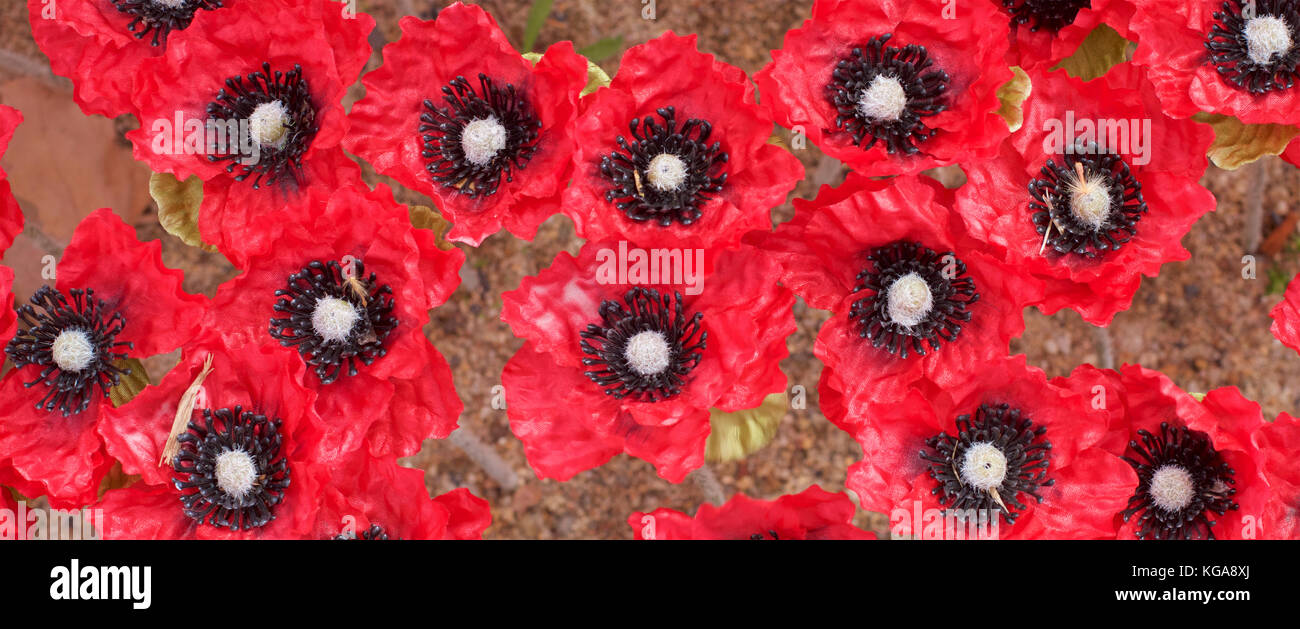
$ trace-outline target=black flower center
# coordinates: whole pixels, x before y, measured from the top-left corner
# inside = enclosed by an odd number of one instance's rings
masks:
[[[296,348],[324,385],[334,382],[347,364],[347,375],[356,375],[358,361],[367,365],[386,354],[385,340],[399,322],[392,313],[395,303],[391,286],[379,283],[375,272],[365,277],[363,263],[356,259],[353,274],[345,274],[338,261],[314,261],[288,277],[287,288],[274,291],[278,299],[273,309],[288,316],[270,319],[269,334],[284,346]]]
[[[217,93],[216,100],[207,105],[208,125],[239,123],[247,128],[248,136],[257,146],[255,155],[247,155],[240,151],[231,151],[221,155],[211,150],[207,156],[210,162],[227,161],[226,173],[240,172],[233,178],[240,182],[253,175],[253,188],[258,190],[264,179],[267,184],[274,184],[287,174],[297,182],[301,179],[302,158],[319,128],[307,79],[302,76],[302,67],[296,64],[289,72],[272,71],[270,64],[263,62],[262,71],[226,79],[224,88]]]
[[[761,532],[750,535],[749,540],[753,541],[774,540],[779,540],[780,538],[775,530],[768,530],[765,534]]]
[[[600,171],[614,186],[606,192],[606,198],[630,219],[638,222],[653,221],[666,228],[675,221],[685,226],[695,223],[702,215],[702,206],[722,190],[727,178],[723,170],[729,155],[722,151],[720,142],[708,143],[712,128],[709,122],[693,118],[687,119],[678,127],[673,106],[657,109],[656,114],[664,121],[661,126],[652,116],[631,119],[629,129],[633,142],[629,143],[622,135],[615,140],[621,149],[601,157]]]
[[[132,370],[114,365],[114,361],[126,358],[127,354],[113,351],[120,347],[132,348],[131,342],[118,342],[114,340],[126,323],[121,313],[108,311],[106,301],[95,299],[92,289],[70,289],[71,304],[61,292],[46,285],[41,287],[30,299],[30,304],[16,308],[20,321],[26,325],[7,343],[5,351],[16,366],[40,365],[45,367],[34,381],[24,383],[27,388],[43,383],[48,390],[45,396],[35,404],[36,408],[51,411],[58,407],[64,417],[85,411],[93,399],[95,386],[99,386],[105,398],[109,397],[109,389],[119,383],[121,375],[129,375]]]
[[[291,480],[287,461],[281,454],[282,439],[279,419],[268,420],[267,416],[244,411],[241,406],[216,410],[204,409],[201,423],[190,420],[186,432],[178,436],[179,450],[172,462],[185,515],[200,523],[237,530],[247,530],[263,526],[275,519],[274,507],[280,503]]]
[[[938,351],[942,341],[953,342],[960,334],[963,324],[972,318],[968,307],[980,299],[973,279],[968,276],[966,265],[951,252],[940,254],[915,242],[899,241],[875,249],[867,256],[868,266],[858,274],[854,292],[872,290],[873,294],[855,301],[849,313],[850,319],[856,323],[860,338],[870,339],[874,348],[884,346],[890,353],[905,358],[911,353],[925,355],[928,350]]]
[[[464,77],[459,76],[441,89],[448,107],[437,107],[428,99],[424,100],[418,129],[423,142],[422,158],[427,159],[426,168],[434,181],[447,188],[453,188],[470,197],[489,196],[497,191],[504,176],[506,182],[513,181],[513,170],[524,170],[537,148],[538,135],[542,125],[524,96],[510,82],[500,87],[484,74],[478,74],[480,88],[477,93]]]
[[[850,133],[855,143],[861,145],[863,150],[870,149],[878,141],[883,142],[890,154],[900,153],[913,154],[919,151],[918,144],[925,142],[938,131],[926,125],[924,118],[936,115],[945,110],[949,76],[942,69],[932,68],[934,63],[925,47],[913,44],[901,48],[885,45],[893,36],[888,33],[870,39],[863,47],[854,48],[849,56],[839,61],[832,73],[832,80],[826,87],[829,99],[837,111],[836,127]]]
[[[1030,25],[1029,30],[1035,32],[1043,30],[1055,33],[1065,26],[1072,24],[1081,8],[1090,8],[1090,0],[1002,0],[1003,7],[1010,15],[1012,25]]]
[[[1073,151],[1058,156],[1059,161],[1049,158],[1040,170],[1041,178],[1032,179],[1028,185],[1031,198],[1029,205],[1036,231],[1044,236],[1043,250],[1049,247],[1058,254],[1071,253],[1090,258],[1094,258],[1118,249],[1136,233],[1136,226],[1148,209],[1143,197],[1140,183],[1134,177],[1127,163],[1118,155],[1100,149],[1093,143],[1076,143]]]
[[[1300,50],[1296,46],[1300,25],[1300,3],[1296,0],[1233,0],[1223,2],[1221,11],[1214,13],[1215,20],[1204,44],[1209,53],[1209,59],[1225,82],[1240,90],[1255,94],[1292,88],[1298,73],[1297,66],[1300,61]]]
[[[926,441],[933,452],[922,450],[919,456],[930,464],[929,475],[939,483],[932,491],[941,506],[946,506],[962,517],[998,511],[1009,525],[1028,507],[1019,499],[1022,493],[1041,502],[1040,488],[1053,485],[1055,480],[1048,478],[1049,455],[1052,444],[1044,438],[1046,430],[1006,404],[981,404],[974,416],[964,415],[956,417],[957,437],[943,432]]]
[[[127,27],[138,40],[153,32],[151,46],[157,46],[164,43],[172,30],[183,30],[189,26],[198,10],[214,10],[221,7],[223,0],[111,0],[118,11],[132,18]]]
[[[1139,484],[1127,507],[1121,514],[1125,522],[1140,512],[1140,530],[1135,534],[1142,539],[1214,539],[1212,514],[1222,516],[1230,510],[1237,510],[1240,506],[1230,497],[1235,495],[1235,470],[1227,464],[1204,433],[1162,423],[1159,437],[1145,430],[1138,431],[1142,443],[1130,440],[1128,447],[1138,458],[1122,457],[1138,474]]]
[[[706,346],[707,334],[701,327],[702,313],[685,316],[681,293],[661,294],[657,290],[634,287],[625,294],[623,301],[603,300],[600,306],[601,325],[591,324],[581,334],[581,349],[587,356],[582,363],[592,369],[584,374],[604,389],[605,393],[619,399],[630,397],[636,401],[654,402],[672,398],[680,393],[689,374],[698,363]]]
[[[373,524],[369,527],[360,533],[349,531],[340,534],[334,538],[335,541],[344,540],[366,540],[370,541],[377,540],[388,540],[390,539],[385,529],[377,524]]]

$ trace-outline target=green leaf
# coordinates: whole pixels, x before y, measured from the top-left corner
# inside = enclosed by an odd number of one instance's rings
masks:
[[[421,229],[429,229],[435,232],[437,239],[437,244],[440,249],[447,250],[454,249],[454,245],[445,239],[445,235],[453,224],[448,221],[438,212],[428,206],[410,205],[408,211],[413,227]]]
[[[141,392],[145,388],[151,384],[147,371],[140,360],[132,358],[127,358],[113,361],[114,366],[123,369],[130,369],[131,373],[121,376],[119,383],[109,389],[110,400],[116,408],[128,402]]]
[[[203,197],[203,182],[194,174],[182,182],[169,173],[153,173],[150,178],[149,191],[158,207],[159,222],[165,231],[176,236],[188,245],[197,247],[210,252],[216,252],[217,248],[203,242],[197,224],[199,212]]]
[[[533,48],[540,31],[551,11],[553,0],[534,0],[529,12],[527,19],[522,49],[530,52]]]
[[[1277,124],[1261,124],[1247,125],[1230,116],[1202,112],[1192,116],[1193,120],[1210,125],[1214,129],[1215,138],[1207,152],[1209,158],[1217,167],[1233,171],[1266,155],[1276,155],[1281,153],[1289,143],[1300,131],[1297,127]]]
[[[767,445],[774,437],[781,420],[789,406],[786,394],[782,392],[767,396],[761,405],[755,408],[729,413],[714,409],[710,410],[711,431],[706,444],[706,462],[727,462],[742,459]]]
[[[1201,402],[1206,397],[1206,393],[1193,392],[1189,392],[1189,395],[1194,398],[1197,402]]]
[[[1032,86],[1027,73],[1018,66],[1012,66],[1013,77],[996,90],[996,94],[1001,104],[998,113],[1006,122],[1011,131],[1017,131],[1023,123],[1023,114],[1022,103],[1029,96]]]
[[[617,36],[600,40],[577,51],[580,54],[594,62],[599,62],[607,59],[620,51],[623,47],[623,40],[622,36]]]
[[[1071,76],[1089,81],[1104,75],[1112,67],[1125,61],[1130,41],[1120,36],[1118,32],[1106,24],[1101,24],[1094,29],[1071,55],[1059,63],[1054,69],[1064,69]]]

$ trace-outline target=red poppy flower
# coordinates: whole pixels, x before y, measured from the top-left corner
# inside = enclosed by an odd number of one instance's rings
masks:
[[[1116,313],[1129,307],[1143,275],[1155,277],[1164,263],[1188,259],[1189,255],[1179,242],[1198,218],[1215,207],[1215,197],[1197,182],[1207,166],[1205,152],[1214,137],[1209,127],[1186,120],[1174,120],[1161,115],[1150,85],[1132,65],[1121,64],[1097,80],[1085,83],[1060,72],[1030,73],[1033,91],[1024,104],[1024,128],[1004,142],[995,160],[963,165],[969,181],[957,191],[957,208],[968,221],[972,235],[1004,251],[1004,261],[1047,282],[1046,298],[1036,304],[1049,315],[1065,307],[1075,309],[1087,322],[1106,326]]]
[[[1294,82],[1300,72],[1300,4],[1292,0],[1150,0],[1139,2],[1130,27],[1141,43],[1132,61],[1145,67],[1164,108],[1171,117],[1185,118],[1202,111],[1231,115],[1248,124],[1273,123],[1293,125],[1300,122],[1300,104]]]
[[[827,492],[816,484],[799,494],[785,495],[770,501],[753,499],[738,493],[719,508],[703,503],[694,517],[662,507],[650,513],[635,512],[628,520],[637,540],[726,540],[730,539],[769,540],[858,540],[875,539],[875,535],[851,525],[855,507],[845,494]]]
[[[343,6],[329,0],[276,0],[257,4],[257,10],[215,11],[192,23],[184,40],[172,41],[163,55],[145,60],[137,77],[134,101],[142,127],[129,133],[136,159],[147,162],[155,172],[169,172],[182,180],[194,174],[205,182],[198,226],[204,240],[220,249],[238,267],[243,268],[245,253],[274,241],[276,233],[262,234],[256,229],[275,226],[274,220],[310,186],[335,187],[359,180],[359,170],[338,148],[348,126],[341,100],[348,86],[354,83],[370,54],[367,37],[375,23],[362,13],[350,19],[342,15]]]
[[[457,3],[439,12],[435,22],[407,16],[400,21],[403,38],[384,47],[384,65],[365,76],[366,97],[355,103],[349,116],[352,127],[344,141],[345,147],[409,188],[433,197],[453,224],[447,238],[476,246],[503,226],[518,237],[531,240],[540,224],[560,209],[560,197],[571,176],[573,141],[569,131],[587,78],[587,63],[568,42],[557,43],[533,66],[513,49],[494,19],[480,7]]]
[[[763,101],[779,125],[804,132],[808,140],[857,171],[869,175],[910,174],[928,168],[991,156],[999,141],[1011,132],[997,113],[1000,103],[995,90],[1013,76],[1007,65],[1008,40],[1005,33],[988,25],[1005,20],[992,5],[984,2],[964,3],[955,9],[948,0],[921,0],[910,2],[862,2],[839,0],[816,0],[810,20],[786,34],[782,49],[772,51],[772,62],[755,75]],[[943,19],[951,11],[960,12],[954,19]]]
[[[781,280],[813,307],[835,313],[819,331],[814,350],[832,373],[821,382],[863,402],[901,400],[912,387],[944,382],[952,372],[1007,353],[1009,341],[1023,330],[1023,305],[1041,295],[1040,283],[998,262],[984,245],[965,236],[967,228],[948,204],[952,194],[928,178],[913,176],[877,181],[853,172],[839,189],[823,187],[815,201],[795,200],[796,216],[767,237],[755,238],[782,266]]]
[[[1271,330],[1274,336],[1286,346],[1300,352],[1300,282],[1293,278],[1288,285],[1281,301],[1270,311],[1270,316],[1273,320]]]
[[[1288,414],[1282,412],[1274,421],[1261,426],[1255,436],[1255,442],[1261,453],[1264,475],[1270,488],[1270,498],[1264,508],[1262,516],[1262,534],[1266,539],[1300,539],[1300,467],[1297,463],[1296,453],[1300,451],[1300,421]]]
[[[889,513],[894,534],[933,538],[955,536],[958,531],[944,532],[947,519],[963,523],[965,533],[996,538],[1112,538],[1115,534],[1114,514],[1123,507],[1131,490],[1123,461],[1102,446],[1107,429],[1104,416],[1090,406],[1087,397],[1050,384],[1041,370],[1027,366],[1023,355],[979,362],[929,392],[914,389],[902,403],[885,407],[857,402],[831,389],[822,389],[820,405],[827,417],[850,432],[863,448],[864,460],[851,466],[846,486],[858,494],[864,509]]]
[[[1122,476],[1128,492],[1127,505],[1114,512],[1120,525],[1117,538],[1192,539],[1210,538],[1239,539],[1258,536],[1261,514],[1269,492],[1261,471],[1263,458],[1251,438],[1263,422],[1259,405],[1242,397],[1234,386],[1211,390],[1200,402],[1176,386],[1166,375],[1135,365],[1126,365],[1121,370],[1077,369],[1063,384],[1084,396],[1090,396],[1110,417],[1104,423],[1112,433],[1117,427],[1128,441],[1122,454],[1131,469]]]
[[[424,482],[424,470],[408,468],[359,453],[334,469],[331,482],[325,489],[313,536],[318,539],[427,539],[481,539],[482,534],[492,521],[488,503],[462,488],[431,498]]]
[[[1097,27],[1104,24],[1114,29],[1123,37],[1130,38],[1129,24],[1136,7],[1128,0],[991,0],[1010,20],[1012,44],[1008,62],[1028,70],[1048,70],[1074,53],[1087,36]]]
[[[106,208],[90,214],[77,228],[56,269],[57,284],[43,287],[18,312],[22,326],[4,349],[15,366],[0,382],[0,457],[7,458],[20,477],[13,485],[26,496],[48,495],[55,508],[83,506],[95,500],[100,480],[112,464],[96,431],[106,420],[113,404],[107,401],[108,390],[125,372],[118,359],[146,357],[174,350],[195,333],[208,300],[182,291],[183,273],[162,266],[160,241],[138,242],[134,230]]]
[[[574,132],[576,139],[574,180],[566,192],[563,209],[574,221],[578,235],[593,241],[624,239],[645,246],[728,248],[736,245],[747,231],[770,229],[770,209],[781,204],[803,175],[802,165],[792,154],[769,141],[774,129],[771,117],[755,102],[754,88],[743,71],[696,50],[696,35],[681,37],[670,32],[624,52],[618,73],[609,85],[584,98]]]
[[[0,258],[23,228],[24,218],[21,209],[13,195],[4,170],[0,167]],[[14,108],[0,105],[0,157],[3,157],[14,131],[23,118],[21,112]],[[5,331],[0,325],[0,332]],[[8,337],[0,337],[2,341]]]
[[[590,242],[574,257],[562,251],[550,266],[503,296],[502,317],[526,343],[505,366],[503,381],[512,429],[523,442],[526,456],[538,477],[565,480],[624,451],[655,465],[660,476],[675,483],[703,463],[711,407],[731,412],[759,406],[766,395],[784,390],[786,380],[778,364],[788,353],[784,339],[794,331],[793,294],[776,284],[777,264],[750,246],[728,251],[641,249],[624,242]],[[669,267],[686,271],[673,278]]]

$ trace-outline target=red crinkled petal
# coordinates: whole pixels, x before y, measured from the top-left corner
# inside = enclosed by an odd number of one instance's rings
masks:
[[[1287,287],[1282,300],[1270,312],[1270,316],[1273,320],[1271,327],[1272,334],[1286,346],[1300,352],[1300,282],[1293,278]]]
[[[1264,508],[1262,518],[1262,537],[1269,539],[1300,539],[1300,466],[1297,462],[1296,452],[1300,452],[1300,421],[1286,413],[1281,413],[1275,420],[1260,427],[1254,438],[1254,442],[1260,450],[1263,472],[1270,489],[1270,498]]]
[[[701,540],[752,539],[756,535],[764,539],[791,540],[821,539],[860,540],[875,539],[875,535],[851,525],[855,507],[845,494],[827,492],[816,484],[799,494],[785,495],[770,501],[753,499],[738,493],[719,508],[709,504],[701,505],[694,518],[676,511],[661,508],[649,514],[638,512],[631,515],[628,520],[638,539],[690,539]]]
[[[1128,0],[1090,0],[1087,6],[1079,10],[1072,22],[1054,33],[1046,30],[1030,31],[1032,24],[1020,25],[1010,25],[1012,42],[1008,60],[1009,65],[1017,65],[1027,70],[1046,70],[1057,66],[1059,62],[1070,56],[1094,29],[1103,24],[1110,26],[1123,37],[1132,39],[1130,24],[1136,6]],[[995,5],[1002,9],[1003,0],[989,0]],[[1002,14],[1004,19],[1009,21],[1009,15],[1003,7]]]
[[[384,64],[363,78],[367,96],[356,103],[348,116],[352,125],[343,145],[372,164],[379,173],[393,177],[404,185],[436,199],[443,212],[454,224],[447,238],[475,246],[503,227],[522,239],[531,240],[540,224],[560,209],[560,197],[571,176],[573,141],[569,130],[577,110],[579,94],[587,82],[587,63],[567,41],[552,46],[534,67],[514,50],[493,18],[479,6],[456,4],[441,11],[434,22],[407,16],[400,21],[403,38],[384,47]],[[441,90],[458,75],[467,78],[477,91],[480,72],[498,84],[509,83],[516,86],[542,124],[536,150],[525,167],[512,170],[512,181],[503,181],[494,195],[473,199],[434,182],[425,168],[428,160],[422,156],[423,140],[417,130],[426,98],[437,106],[446,106]]]
[[[1222,9],[1223,0],[1149,0],[1138,3],[1131,22],[1131,30],[1141,43],[1134,56],[1133,63],[1146,67],[1165,112],[1172,117],[1186,118],[1200,111],[1204,111],[1232,116],[1247,124],[1273,123],[1291,125],[1300,124],[1300,109],[1294,89],[1288,89],[1256,95],[1232,86],[1220,76],[1216,67],[1211,64],[1204,43],[1214,21],[1213,13]]]
[[[1286,148],[1279,156],[1281,159],[1294,166],[1300,167],[1300,142],[1293,140],[1287,144]]]
[[[161,241],[139,242],[134,230],[109,209],[105,208],[92,213],[79,224],[57,267],[57,288],[66,295],[70,289],[93,289],[95,298],[107,302],[107,311],[120,313],[127,322],[116,340],[134,343],[127,353],[133,357],[141,358],[172,351],[195,335],[209,301],[201,295],[192,295],[182,291],[183,271],[163,267],[161,256]]]
[[[563,211],[573,219],[578,235],[591,240],[624,239],[648,246],[731,248],[739,243],[745,232],[770,228],[770,209],[781,204],[803,175],[802,165],[790,152],[768,142],[774,129],[769,114],[755,103],[754,91],[743,71],[696,50],[696,35],[680,37],[671,32],[630,49],[623,55],[619,71],[609,86],[583,99],[582,110],[575,124],[574,137],[583,139],[574,148],[574,180],[565,194]],[[655,115],[658,108],[674,106],[678,126],[691,117],[705,120],[713,125],[709,143],[718,142],[729,157],[722,170],[728,176],[721,192],[701,206],[702,218],[688,226],[632,221],[604,197],[612,185],[599,171],[601,158],[617,150],[616,137],[631,138],[628,126],[632,119]]]
[[[801,126],[808,140],[857,171],[869,175],[911,174],[929,168],[988,157],[1010,130],[997,113],[1000,106],[995,89],[1013,77],[1006,61],[1009,41],[1005,32],[989,26],[1006,22],[991,4],[976,2],[959,7],[960,19],[936,19],[953,9],[946,0],[921,0],[909,2],[853,2],[820,0],[813,5],[812,19],[787,33],[782,48],[772,51],[772,62],[754,75],[764,104],[779,125],[793,129]],[[889,33],[893,35],[887,46],[902,47],[911,44],[924,45],[936,67],[948,73],[948,109],[925,120],[928,127],[939,130],[936,135],[917,146],[919,152],[912,155],[890,155],[882,142],[865,151],[836,125],[837,112],[825,93],[836,65],[856,47],[862,46],[871,38]]]
[[[485,500],[476,496],[467,489],[460,488],[434,497],[434,502],[449,511],[448,525],[443,539],[469,540],[481,539],[484,532],[491,524],[492,518],[489,503]]]
[[[1137,68],[1123,64],[1112,69],[1104,78],[1086,84],[1061,72],[1032,73],[1033,89],[1025,104],[1024,128],[1005,142],[994,160],[964,165],[969,181],[957,191],[957,208],[966,220],[972,236],[1003,252],[1004,261],[1047,282],[1047,296],[1038,304],[1048,315],[1066,307],[1076,310],[1088,322],[1103,326],[1130,304],[1143,275],[1154,277],[1166,262],[1185,260],[1189,255],[1179,242],[1198,218],[1215,208],[1215,197],[1197,182],[1206,167],[1205,151],[1214,137],[1210,128],[1187,120],[1174,120],[1158,115],[1151,89]],[[1136,147],[1124,156],[1142,189],[1149,210],[1136,225],[1137,234],[1115,251],[1091,260],[1073,254],[1059,259],[1043,252],[1043,235],[1036,230],[1029,207],[1028,181],[1038,176],[1049,155],[1046,148],[1053,146],[1054,129],[1065,127],[1069,121],[1151,121],[1150,140],[1144,150],[1149,163],[1139,166]]]
[[[1,258],[18,234],[22,232],[24,223],[24,217],[21,209],[13,195],[4,171],[0,167],[0,256]],[[9,142],[17,126],[23,119],[21,112],[11,107],[0,105],[0,157],[3,157]]]
[[[14,297],[12,290],[14,275],[14,271],[8,267],[0,266],[0,343],[7,343],[13,337],[16,330],[17,317],[14,308]]]

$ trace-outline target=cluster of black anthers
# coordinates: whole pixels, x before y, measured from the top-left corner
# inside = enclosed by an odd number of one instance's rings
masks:
[[[1037,426],[1018,409],[1005,404],[981,404],[974,416],[962,415],[956,418],[957,436],[951,436],[944,432],[928,439],[926,443],[935,452],[921,451],[919,456],[930,464],[929,475],[939,483],[930,493],[938,496],[938,502],[959,517],[968,517],[973,509],[976,514],[998,512],[1011,525],[1027,505],[1019,500],[1022,493],[1041,503],[1040,488],[1053,485],[1055,480],[1048,478],[1049,456],[1052,444],[1044,438],[1046,427]],[[973,487],[963,476],[961,470],[967,451],[977,444],[990,444],[1005,456],[1005,476],[999,485],[989,490]]]
[[[905,359],[910,353],[924,355],[930,350],[938,351],[943,341],[954,342],[965,324],[971,320],[970,306],[980,299],[974,281],[966,274],[968,268],[950,252],[940,254],[916,242],[899,241],[873,249],[867,257],[870,265],[858,274],[854,293],[869,289],[873,294],[854,301],[848,317],[855,322],[860,338],[871,339],[873,347],[882,347]],[[893,320],[890,315],[889,290],[895,281],[914,272],[927,283],[933,303],[920,321],[910,326]]]
[[[380,540],[388,540],[390,539],[385,529],[377,524],[373,524],[365,530],[359,533],[348,531],[340,534],[333,539],[337,541],[342,540],[365,540],[369,541]]]
[[[679,394],[686,382],[686,378],[698,363],[706,346],[707,334],[701,327],[703,312],[685,316],[681,293],[671,295],[652,289],[635,287],[628,290],[621,302],[603,299],[599,309],[601,325],[591,324],[581,334],[581,350],[590,357],[583,358],[583,364],[590,368],[584,375],[605,389],[605,393],[619,399],[626,397],[639,401],[652,402],[668,399]],[[630,364],[626,355],[629,341],[641,332],[660,333],[668,348],[667,366],[654,373],[640,373]]]
[[[695,223],[702,215],[702,207],[722,190],[727,178],[723,169],[730,156],[721,149],[721,142],[708,143],[712,130],[712,124],[702,119],[689,118],[677,126],[675,107],[669,106],[655,110],[664,123],[660,124],[651,116],[633,119],[628,123],[632,142],[620,135],[615,140],[620,149],[603,156],[600,163],[600,173],[614,185],[606,194],[606,199],[633,221],[652,221],[666,228],[675,221],[685,226]],[[681,182],[651,183],[649,171],[653,160],[662,155],[672,156],[681,161],[684,168],[684,176]]]
[[[1046,246],[1059,254],[1071,253],[1092,259],[1118,249],[1138,232],[1136,226],[1148,210],[1142,192],[1142,186],[1133,175],[1128,164],[1119,156],[1092,143],[1077,143],[1073,151],[1048,159],[1040,171],[1041,177],[1029,180],[1028,189],[1031,198],[1029,205],[1036,231],[1045,237]],[[1103,178],[1109,200],[1108,214],[1095,226],[1082,219],[1073,207],[1072,190],[1098,176]],[[1081,167],[1085,181],[1080,183],[1079,171]]]
[[[180,448],[172,463],[176,476],[174,483],[179,493],[185,515],[200,523],[237,530],[247,530],[263,526],[275,519],[274,507],[281,502],[290,483],[290,469],[281,452],[282,440],[280,419],[268,420],[267,416],[243,410],[240,405],[232,408],[204,409],[201,423],[190,421],[185,432],[178,437]],[[232,493],[229,487],[222,487],[218,466],[229,452],[252,463],[250,486]]]
[[[767,530],[767,537],[762,533],[755,533],[750,536],[748,540],[755,541],[760,541],[767,540],[769,535],[771,540],[779,540],[780,538],[775,530]]]
[[[938,131],[927,126],[924,119],[945,111],[949,75],[941,69],[933,68],[934,62],[924,46],[910,44],[901,48],[885,45],[893,36],[888,33],[869,39],[865,46],[854,48],[848,57],[839,61],[832,73],[832,80],[826,87],[829,99],[837,111],[836,126],[848,132],[865,151],[879,142],[883,143],[890,154],[913,154],[919,152],[918,145],[931,138]],[[860,103],[863,93],[881,76],[897,80],[906,98],[906,102],[896,119],[875,118],[863,113]]]
[[[233,178],[238,182],[254,175],[252,187],[257,190],[263,183],[274,184],[286,175],[301,184],[302,159],[319,129],[308,81],[297,63],[289,72],[272,71],[269,63],[264,62],[260,71],[226,79],[225,86],[207,106],[208,124],[228,123],[232,121],[248,121],[260,105],[277,102],[284,106],[283,135],[269,144],[259,144],[256,157],[226,147],[212,148],[206,157],[210,162],[227,161],[226,173],[240,172]]]
[[[1222,517],[1230,510],[1237,510],[1240,505],[1230,498],[1235,494],[1235,471],[1214,447],[1206,434],[1162,423],[1159,437],[1146,430],[1137,431],[1142,442],[1130,441],[1128,446],[1140,460],[1127,456],[1121,457],[1137,472],[1139,484],[1126,509],[1121,513],[1125,522],[1140,511],[1138,538],[1171,539],[1214,539],[1212,513]],[[1157,471],[1166,466],[1176,466],[1187,474],[1193,490],[1186,505],[1176,510],[1169,510],[1158,505],[1151,491],[1151,482]]]
[[[1090,8],[1091,0],[1002,0],[1003,7],[1010,14],[1012,25],[1029,25],[1029,30],[1033,32],[1041,31],[1056,32],[1065,26],[1073,23],[1079,11],[1084,8]]]
[[[1233,0],[1223,2],[1221,11],[1213,13],[1215,20],[1204,44],[1209,53],[1209,61],[1228,84],[1254,94],[1259,94],[1291,88],[1300,72],[1297,68],[1300,60],[1300,21],[1300,0]],[[1251,18],[1273,17],[1280,20],[1287,30],[1292,45],[1286,51],[1270,55],[1269,59],[1262,61],[1251,57],[1247,32],[1247,26]]]
[[[132,370],[113,364],[128,355],[114,350],[121,347],[132,348],[132,343],[114,341],[127,322],[119,312],[108,312],[106,301],[94,297],[93,289],[70,289],[71,302],[59,291],[46,285],[40,288],[30,299],[30,303],[17,308],[17,315],[26,328],[19,331],[6,345],[5,351],[16,367],[39,365],[45,367],[34,381],[24,383],[27,388],[43,383],[50,391],[34,405],[49,411],[58,409],[66,416],[82,412],[90,405],[97,384],[106,399],[109,395],[109,389],[119,383],[121,376],[130,374]],[[83,334],[91,349],[88,361],[79,369],[62,369],[55,359],[55,344],[65,331]]]
[[[221,7],[224,0],[176,0],[169,2],[154,0],[111,0],[118,11],[132,18],[127,27],[139,40],[153,32],[151,46],[158,46],[165,43],[168,35],[174,30],[183,30],[188,27],[198,10],[213,10]]]
[[[524,170],[536,150],[542,124],[523,94],[518,92],[513,84],[497,85],[486,75],[478,74],[479,88],[477,92],[463,76],[458,76],[441,89],[448,107],[438,107],[429,99],[423,101],[424,112],[420,113],[418,131],[423,142],[422,157],[428,161],[425,166],[434,181],[448,188],[452,188],[469,197],[490,196],[498,190],[503,178],[507,182],[512,181],[514,169]],[[504,145],[484,163],[477,163],[467,158],[461,136],[469,124],[486,120],[493,120],[505,130]]]
[[[348,376],[357,375],[357,361],[367,365],[386,354],[385,340],[398,324],[398,320],[392,313],[395,303],[391,286],[378,283],[375,272],[366,277],[363,261],[355,259],[353,274],[347,275],[337,261],[311,261],[297,273],[288,276],[286,289],[276,289],[274,310],[288,316],[270,319],[269,334],[284,346],[296,348],[324,384],[330,384],[338,378],[346,363]],[[353,307],[358,317],[343,339],[326,339],[315,329],[313,318],[319,303],[327,298],[341,300]]]

